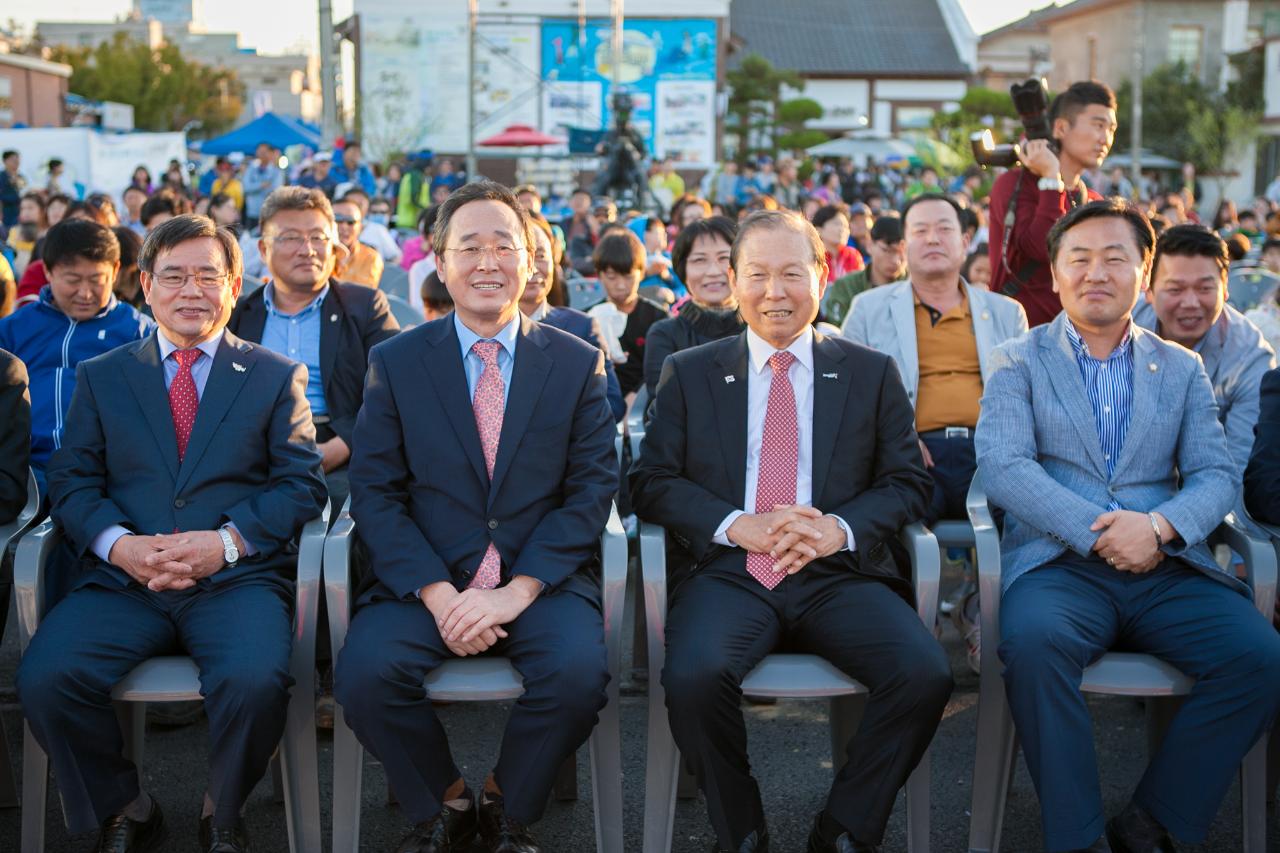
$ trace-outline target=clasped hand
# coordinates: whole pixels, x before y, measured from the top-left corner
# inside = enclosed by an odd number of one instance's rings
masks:
[[[475,655],[485,651],[508,634],[503,627],[516,619],[532,602],[541,590],[541,583],[526,576],[515,576],[507,585],[493,589],[467,589],[460,592],[449,582],[431,584],[420,592],[421,600],[435,618],[440,635],[451,652],[459,656]]]
[[[775,505],[773,512],[756,514],[744,514],[735,519],[726,532],[727,538],[737,546],[754,553],[766,553],[775,559],[774,571],[794,574],[815,560],[835,553],[847,546],[847,538],[844,530],[834,517],[826,515],[814,507],[795,505]]]
[[[108,562],[121,568],[135,580],[153,591],[182,590],[194,586],[197,580],[211,575],[225,567],[223,541],[216,531],[189,531],[172,534],[144,535],[124,535],[113,544]]]
[[[1156,567],[1165,556],[1159,549],[1149,516],[1145,513],[1125,510],[1114,510],[1099,515],[1090,529],[1095,532],[1102,531],[1092,549],[1117,570],[1135,573],[1145,573]]]

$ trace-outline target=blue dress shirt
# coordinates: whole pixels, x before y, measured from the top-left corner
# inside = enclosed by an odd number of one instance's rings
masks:
[[[511,322],[491,338],[482,338],[463,324],[454,311],[453,320],[459,340],[468,387],[469,399],[473,399],[478,382],[484,368],[483,361],[472,350],[474,343],[483,340],[494,340],[501,345],[498,355],[498,365],[501,372],[504,386],[504,405],[509,396],[517,341],[519,336],[521,315],[518,311]]]
[[[274,283],[268,283],[264,289],[264,303],[267,313],[260,345],[294,361],[304,364],[309,372],[306,394],[313,415],[328,415],[324,394],[320,361],[321,305],[328,293],[329,285],[325,285],[309,305],[295,314],[282,313],[274,304]]]
[[[1122,341],[1105,360],[1095,359],[1071,322],[1065,325],[1074,351],[1086,394],[1095,415],[1095,422],[1109,477],[1113,474],[1130,422],[1133,397],[1133,382],[1132,327],[1128,329]],[[1108,505],[1108,510],[1120,509],[1119,504],[1113,499]]]

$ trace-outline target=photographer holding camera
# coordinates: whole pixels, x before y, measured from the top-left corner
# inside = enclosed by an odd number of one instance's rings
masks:
[[[1117,126],[1115,95],[1109,87],[1096,81],[1079,81],[1053,99],[1047,117],[1019,108],[1029,138],[1014,150],[1020,163],[995,181],[990,196],[990,226],[991,290],[1014,298],[1024,306],[1030,327],[1050,322],[1061,311],[1061,303],[1053,287],[1047,247],[1048,233],[1055,223],[1072,208],[1102,197],[1084,185],[1080,174],[1101,164],[1109,153]],[[1030,82],[1014,86],[1015,103],[1020,101],[1018,89],[1028,89]],[[1043,83],[1036,81],[1033,96],[1044,91]]]

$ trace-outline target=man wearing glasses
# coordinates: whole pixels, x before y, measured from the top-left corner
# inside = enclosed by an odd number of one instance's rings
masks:
[[[307,397],[310,404],[331,504],[336,516],[348,494],[347,469],[356,417],[361,405],[370,348],[397,333],[399,328],[384,295],[378,290],[337,281],[334,268],[347,251],[338,238],[333,209],[321,190],[290,186],[274,191],[261,207],[262,234],[258,246],[268,271],[269,283],[243,300],[235,309],[228,324],[229,330],[308,367]]]
[[[126,853],[164,849],[165,823],[159,806],[141,786],[137,767],[123,755],[123,740],[111,699],[111,688],[146,658],[182,651],[193,657],[199,669],[210,737],[210,776],[199,823],[200,851],[238,853],[249,846],[239,811],[265,769],[283,731],[289,692],[294,560],[290,542],[323,505],[324,487],[306,398],[307,370],[266,349],[241,340],[224,329],[242,285],[242,260],[234,235],[203,217],[182,214],[151,232],[140,254],[141,284],[159,327],[157,333],[80,364],[62,446],[48,465],[53,517],[80,561],[70,592],[45,616],[21,662],[16,686],[30,729],[51,760],[73,834],[100,829],[96,850]]]
[[[342,200],[333,204],[333,208],[338,238],[346,250],[346,257],[338,260],[335,270],[335,279],[377,289],[382,275],[384,264],[382,257],[376,249],[359,241],[364,225],[361,207],[353,200]]]
[[[334,693],[360,742],[381,761],[412,827],[396,853],[460,853],[479,835],[490,853],[537,853],[542,850],[527,828],[542,815],[559,766],[587,739],[605,702],[606,668],[597,550],[618,480],[614,420],[607,404],[603,355],[598,347],[521,315],[518,303],[532,270],[532,223],[512,192],[484,180],[460,187],[442,204],[434,233],[440,275],[454,301],[454,313],[404,333],[373,350],[364,403],[357,422],[351,467],[352,513],[374,577],[361,596],[337,666]],[[425,676],[453,657],[489,653],[506,656],[523,677],[525,693],[514,703],[494,768],[485,778],[464,779],[423,686]]]

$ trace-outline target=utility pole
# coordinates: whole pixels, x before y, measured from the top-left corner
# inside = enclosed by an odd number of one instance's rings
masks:
[[[478,18],[478,0],[468,0],[468,56],[467,141],[466,173],[468,182],[476,179],[477,164],[475,138],[475,55]]]
[[[327,148],[332,147],[340,131],[337,114],[336,86],[335,47],[331,0],[319,0],[319,39],[322,104],[321,146]]]
[[[612,41],[613,59],[611,86],[611,96],[617,94],[621,87],[621,67],[623,58],[624,42],[624,5],[623,0],[611,0],[611,14],[613,21]]]
[[[1139,0],[1138,6],[1137,33],[1134,43],[1131,124],[1131,155],[1130,173],[1135,192],[1141,195],[1142,179],[1141,161],[1143,106],[1143,79],[1145,75],[1145,30],[1147,22],[1147,0]]]

